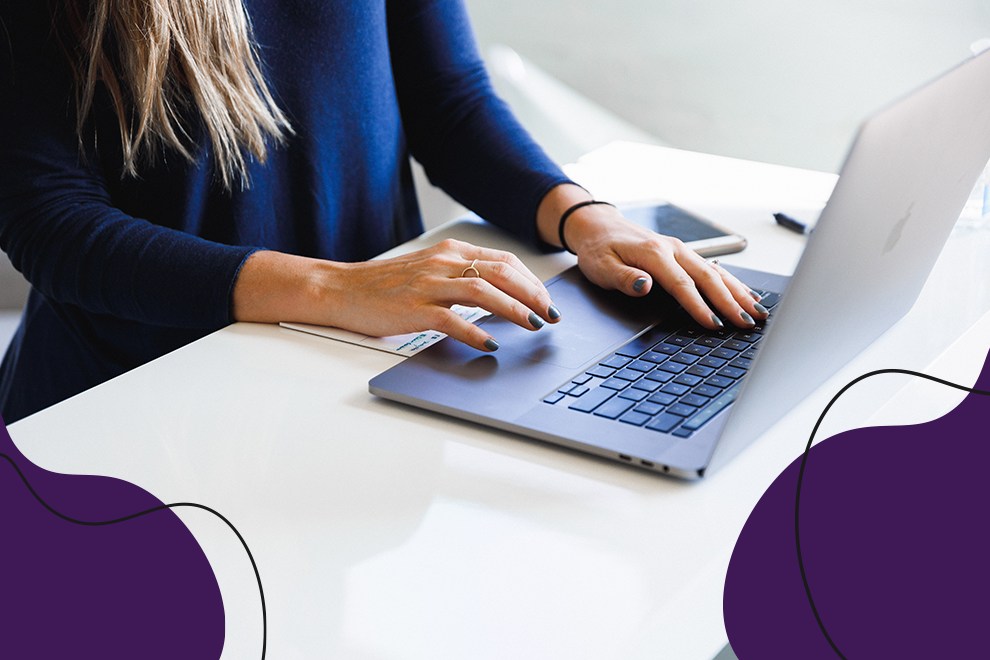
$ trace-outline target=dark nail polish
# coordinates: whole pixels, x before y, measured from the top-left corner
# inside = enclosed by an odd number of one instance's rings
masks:
[[[724,325],[720,318],[717,316],[713,314],[711,317],[712,321],[715,325],[717,329],[724,329]]]
[[[740,316],[744,322],[749,325],[755,325],[755,321],[752,316],[750,316],[747,312],[743,311],[740,314]]]
[[[539,329],[543,327],[545,323],[542,319],[533,312],[530,312],[528,319],[530,323],[535,329]]]
[[[760,314],[765,316],[769,313],[767,309],[759,303],[755,303],[754,305],[754,309]]]
[[[762,300],[762,296],[757,292],[751,289],[750,288],[749,293],[754,300],[758,301]]]
[[[548,315],[551,319],[556,320],[560,318],[561,314],[555,306],[551,304],[548,308]]]
[[[634,291],[638,292],[642,291],[648,281],[646,277],[641,277],[633,282],[632,287]]]
[[[499,345],[497,341],[493,338],[490,337],[484,341],[484,347],[490,351],[496,351],[499,349]]]

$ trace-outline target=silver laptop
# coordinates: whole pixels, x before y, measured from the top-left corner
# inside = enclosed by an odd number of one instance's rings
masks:
[[[792,278],[730,267],[747,285],[765,293],[772,308],[770,322],[754,331],[712,333],[694,325],[660,288],[645,299],[634,299],[595,288],[574,267],[546,284],[556,304],[568,312],[564,321],[533,334],[497,317],[483,321],[502,346],[498,352],[486,355],[448,338],[370,380],[372,394],[658,472],[691,479],[701,478],[735,455],[897,321],[911,308],[990,154],[990,52],[984,52],[872,116],[861,127],[841,171],[841,175]]]

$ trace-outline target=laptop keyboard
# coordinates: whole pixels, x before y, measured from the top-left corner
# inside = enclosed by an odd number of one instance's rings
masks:
[[[744,378],[759,348],[768,319],[752,330],[730,329],[715,331],[698,327],[685,315],[685,326],[679,329],[654,327],[621,347],[543,399],[546,404],[566,406],[572,410],[684,438],[689,437],[734,401]],[[761,304],[771,311],[780,300],[779,293],[761,292]]]

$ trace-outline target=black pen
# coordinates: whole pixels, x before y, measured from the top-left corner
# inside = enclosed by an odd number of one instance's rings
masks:
[[[791,217],[785,214],[777,212],[773,214],[775,221],[780,225],[785,228],[800,234],[809,234],[811,231],[806,224]]]

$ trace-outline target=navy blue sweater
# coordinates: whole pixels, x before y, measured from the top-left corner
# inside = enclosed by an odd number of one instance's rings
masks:
[[[139,178],[123,178],[117,121],[104,95],[97,98],[92,121],[99,147],[81,155],[76,133],[70,72],[44,0],[5,0],[0,10],[0,246],[33,286],[20,328],[0,367],[0,414],[9,423],[179,347],[231,322],[231,293],[240,266],[254,249],[263,248],[340,261],[364,260],[416,235],[422,228],[409,168],[410,153],[424,166],[431,180],[481,216],[535,243],[535,211],[543,195],[566,178],[525,133],[490,87],[460,0],[246,0],[266,75],[276,100],[296,130],[285,145],[273,149],[267,164],[250,164],[250,188],[226,193],[218,183],[207,139],[194,165],[172,152],[141,169]]]

